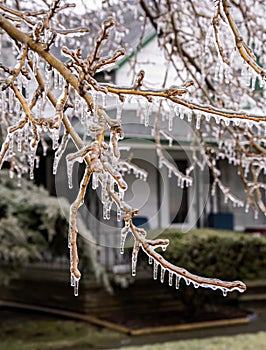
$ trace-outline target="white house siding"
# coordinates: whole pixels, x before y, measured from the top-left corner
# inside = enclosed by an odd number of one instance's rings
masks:
[[[161,86],[164,81],[166,72],[167,72],[167,85],[169,86],[173,84],[178,85],[182,83],[182,81],[177,79],[177,75],[174,69],[169,68],[166,63],[163,52],[158,49],[157,39],[155,38],[147,43],[141,50],[136,53],[138,62],[135,68],[135,73],[137,73],[141,70],[144,70],[145,74],[144,82],[144,86],[157,89]],[[135,76],[133,72],[129,63],[125,63],[120,67],[117,75],[116,76],[116,85],[131,85],[134,80]]]
[[[181,203],[181,199],[184,194],[185,190],[177,186],[177,180],[175,176],[169,178],[168,171],[165,167],[159,168],[157,155],[155,149],[154,141],[143,138],[141,142],[133,137],[120,144],[130,146],[133,157],[132,162],[149,173],[146,182],[135,178],[133,174],[125,176],[128,185],[128,189],[125,198],[131,206],[139,209],[139,215],[148,217],[150,228],[176,226],[181,227],[185,230],[195,226],[202,215],[207,195],[203,177],[206,176],[206,172],[196,172],[192,174],[194,181],[194,186],[187,188],[188,196],[188,211],[184,222],[173,223],[173,220],[180,208]],[[186,147],[175,146],[164,148],[165,156],[174,163],[174,161],[183,160],[188,160],[188,165],[191,158],[190,150]],[[207,182],[207,190],[209,187],[209,182]]]
[[[142,148],[132,149],[134,156],[133,163],[140,167],[144,169],[148,174],[147,180],[145,181],[135,177],[132,173],[130,175],[126,175],[125,179],[128,184],[128,189],[126,193],[125,198],[126,202],[130,204],[134,208],[138,208],[141,216],[146,216],[149,220],[149,226],[152,228],[156,228],[159,223],[159,216],[157,182],[157,162],[154,150],[144,149]]]

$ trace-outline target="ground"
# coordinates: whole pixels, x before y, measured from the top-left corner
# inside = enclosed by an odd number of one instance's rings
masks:
[[[1,309],[0,316],[0,345],[1,350],[67,350],[112,349],[121,348],[131,350],[135,349],[146,350],[170,350],[174,349],[199,350],[219,350],[226,349],[249,350],[257,349],[266,350],[266,334],[265,330],[266,318],[266,309],[264,304],[252,306],[253,316],[254,320],[246,325],[231,326],[219,328],[211,328],[203,330],[197,330],[186,332],[177,332],[158,334],[153,334],[142,336],[131,336],[99,327],[83,322],[53,317],[48,315],[37,313],[31,313],[20,310]],[[217,339],[218,336],[224,336],[228,336]],[[198,340],[202,337],[207,339]],[[144,344],[154,344],[149,346]],[[181,339],[187,339],[185,342]],[[135,346],[128,348],[128,346]]]

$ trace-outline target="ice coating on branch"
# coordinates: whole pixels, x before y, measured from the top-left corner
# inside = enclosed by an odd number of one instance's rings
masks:
[[[132,163],[127,161],[124,161],[119,163],[119,167],[121,170],[122,174],[128,173],[129,174],[132,172],[136,177],[144,181],[148,180],[147,179],[148,173],[143,169]]]
[[[214,290],[219,289],[223,292],[224,295],[229,292],[236,290],[242,292],[246,289],[245,285],[241,281],[227,282],[216,279],[202,277],[192,274],[186,270],[175,266],[163,259],[163,257],[157,253],[155,253],[155,249],[159,247],[165,241],[161,240],[154,240],[152,241],[146,241],[149,246],[148,249],[142,246],[141,247],[143,251],[147,254],[149,259],[149,263],[153,263],[153,278],[157,280],[158,274],[158,270],[160,267],[160,280],[162,284],[164,282],[165,272],[168,271],[168,282],[169,286],[173,286],[173,280],[175,277],[175,288],[179,289],[182,278],[187,286],[191,284],[196,288],[202,287],[206,288],[210,288]],[[167,247],[169,242],[167,239],[165,242]]]

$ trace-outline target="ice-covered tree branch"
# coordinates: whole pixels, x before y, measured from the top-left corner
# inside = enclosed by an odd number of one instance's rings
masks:
[[[126,2],[115,4],[121,17],[104,19],[101,24],[91,10],[85,11],[81,23],[77,23],[77,15],[66,11],[73,6],[59,0],[55,0],[43,8],[36,3],[33,9],[25,11],[4,4],[0,5],[0,25],[3,37],[13,49],[14,63],[1,63],[1,124],[3,140],[0,156],[0,165],[10,161],[10,169],[18,174],[28,173],[33,178],[35,168],[38,164],[37,148],[41,145],[45,153],[46,140],[50,139],[55,153],[53,169],[54,175],[70,140],[74,143],[76,150],[66,155],[68,184],[72,187],[72,175],[75,162],[84,163],[85,167],[76,198],[71,206],[69,229],[69,243],[71,266],[71,282],[77,296],[80,275],[78,268],[77,229],[76,221],[78,210],[83,204],[89,182],[94,190],[100,188],[104,219],[109,220],[112,207],[116,208],[117,221],[123,218],[125,224],[121,231],[121,252],[123,253],[127,235],[131,234],[135,240],[132,255],[132,274],[136,275],[136,267],[139,251],[142,250],[153,264],[156,279],[159,267],[162,283],[167,270],[171,286],[175,277],[177,288],[181,278],[195,286],[222,290],[224,294],[232,290],[245,291],[245,285],[238,281],[230,282],[197,276],[166,261],[156,248],[167,249],[169,240],[151,240],[146,237],[146,231],[134,225],[133,219],[139,212],[124,201],[124,196],[127,186],[124,175],[130,169],[145,180],[147,173],[121,158],[119,142],[124,137],[122,109],[124,103],[130,103],[128,97],[133,97],[146,104],[144,126],[153,123],[154,136],[159,163],[176,176],[180,186],[192,185],[191,169],[197,166],[209,168],[213,176],[212,188],[214,193],[218,187],[226,199],[241,207],[245,201],[239,200],[223,182],[218,167],[219,160],[224,159],[238,168],[239,176],[246,190],[247,195],[245,207],[252,206],[255,212],[259,210],[265,214],[265,186],[263,179],[265,169],[266,121],[261,93],[248,95],[246,83],[242,83],[237,64],[231,64],[230,41],[224,40],[223,27],[226,17],[231,31],[235,37],[235,47],[246,62],[263,80],[266,72],[257,63],[244,40],[239,40],[240,36],[227,1],[218,2],[205,10],[198,2],[185,1],[174,3],[169,1],[155,2],[152,11],[146,0],[136,1],[136,8],[146,17],[145,24],[149,23],[156,29],[159,46],[163,49],[169,64],[176,72],[176,84],[167,84],[167,79],[160,85],[150,88],[142,68],[132,84],[121,86],[98,81],[97,74],[110,71],[126,53],[117,33],[126,32],[126,23],[120,21],[127,8]],[[185,119],[195,131],[197,151],[185,175],[164,156],[161,138],[172,140],[174,118]],[[110,117],[106,103],[106,96],[118,100],[116,118]],[[87,138],[83,139],[75,129],[73,121],[74,117],[78,117]],[[254,111],[247,113],[240,97],[241,93],[250,103],[255,105]],[[162,115],[167,116],[168,130],[162,126]],[[88,37],[89,46],[80,42],[81,37]],[[190,24],[196,22],[199,31],[193,31]],[[252,72],[248,77],[248,82],[255,80]],[[94,27],[90,28],[88,18],[93,20]],[[144,38],[145,30],[141,30],[140,39]],[[157,113],[157,117],[150,120],[152,113]],[[264,45],[259,48],[263,57]],[[47,113],[47,104],[52,112]],[[138,63],[135,59],[134,71]],[[109,10],[115,12],[110,4]],[[115,34],[114,40],[111,29]]]

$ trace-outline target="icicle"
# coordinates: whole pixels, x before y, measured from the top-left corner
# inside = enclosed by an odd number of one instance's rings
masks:
[[[54,128],[52,134],[52,149],[55,150],[58,148],[59,144],[59,132],[60,134],[59,126],[58,128]]]
[[[161,266],[161,271],[160,280],[162,284],[164,281],[165,272],[165,268]]]
[[[117,102],[116,106],[117,104],[117,108],[116,119],[121,119],[123,106],[123,102],[118,98]]]
[[[80,117],[81,123],[85,124],[85,123],[87,119],[86,104],[83,100],[81,103],[80,113]],[[85,131],[84,136],[86,136],[86,132]]]
[[[225,118],[225,120],[224,121],[226,126],[229,126],[230,124],[230,119],[229,118]]]
[[[179,117],[181,120],[184,119],[184,109],[182,106],[179,111]]]
[[[121,210],[118,206],[117,211],[117,222],[120,222],[121,220]]]
[[[153,258],[150,256],[149,255],[148,262],[150,265],[153,263]]]
[[[2,113],[6,110],[6,106],[4,105],[6,105],[5,92],[6,91],[1,91],[1,106],[0,110],[1,108],[1,113]]]
[[[169,286],[171,286],[173,285],[173,272],[171,271],[169,271],[169,282],[168,280]]]
[[[99,184],[99,178],[97,173],[93,173],[92,178],[92,189],[95,190],[96,190]]]
[[[106,220],[110,220],[110,209],[108,206],[106,209]]]
[[[77,116],[79,112],[80,108],[80,98],[76,91],[74,89],[73,95],[74,93],[73,99],[74,115],[76,115]]]
[[[14,138],[14,134],[13,133],[9,133],[9,149],[8,147],[9,156],[11,157],[13,154]]]
[[[190,279],[186,278],[185,277],[185,282],[187,286],[189,286],[191,282]]]
[[[222,289],[223,295],[225,298],[227,295],[227,289],[225,288]]]
[[[155,281],[157,279],[158,269],[158,262],[156,261],[154,261],[153,273],[153,277]]]
[[[19,130],[18,129],[17,136],[17,148],[18,152],[21,152],[22,148],[22,132]]]
[[[54,85],[54,89],[57,90],[58,88],[58,81],[59,75],[56,69],[54,71],[53,69],[54,75],[53,79]]]
[[[124,253],[124,248],[127,234],[125,234],[121,233],[120,242],[120,254],[123,255]]]
[[[251,77],[251,90],[253,90],[254,91],[256,87],[256,79],[257,81],[256,77]]]
[[[71,285],[71,287],[74,287],[75,283],[75,277],[73,273],[71,273],[70,281]]]
[[[215,117],[215,121],[217,125],[219,125],[221,121],[221,119],[217,114]]]
[[[54,157],[53,168],[53,175],[56,175],[59,161],[59,157],[57,156]]]
[[[13,90],[9,89],[8,92],[9,96],[8,94],[8,105],[9,113],[12,114],[13,112],[14,97],[14,93]]]
[[[133,277],[136,276],[136,270],[137,260],[134,256],[134,259],[132,256],[132,275]]]
[[[67,169],[68,185],[71,190],[73,188],[72,177],[73,168],[74,162],[72,161],[67,161]]]
[[[40,162],[40,158],[41,157],[37,156],[35,158],[35,168],[38,169],[39,167]]]
[[[191,122],[192,118],[192,111],[189,109],[187,112],[187,118],[188,122]]]
[[[145,110],[144,113],[145,113],[144,116],[144,124],[146,128],[149,124],[150,111],[151,107],[152,104],[150,102],[146,102]]]
[[[179,289],[180,285],[180,278],[177,274],[176,276],[176,280],[175,287],[177,289]]]
[[[235,118],[234,117],[233,122],[236,126],[238,126],[240,125],[240,119]]]
[[[168,130],[171,131],[172,131],[173,127],[174,110],[174,109],[172,105],[170,106],[170,110],[168,122]]]
[[[196,121],[196,129],[200,129],[201,115],[199,114],[197,114]]]
[[[30,180],[33,180],[34,178],[34,161],[30,162],[30,169],[29,176]]]
[[[74,277],[74,296],[78,296],[79,283],[79,279],[78,279]]]

